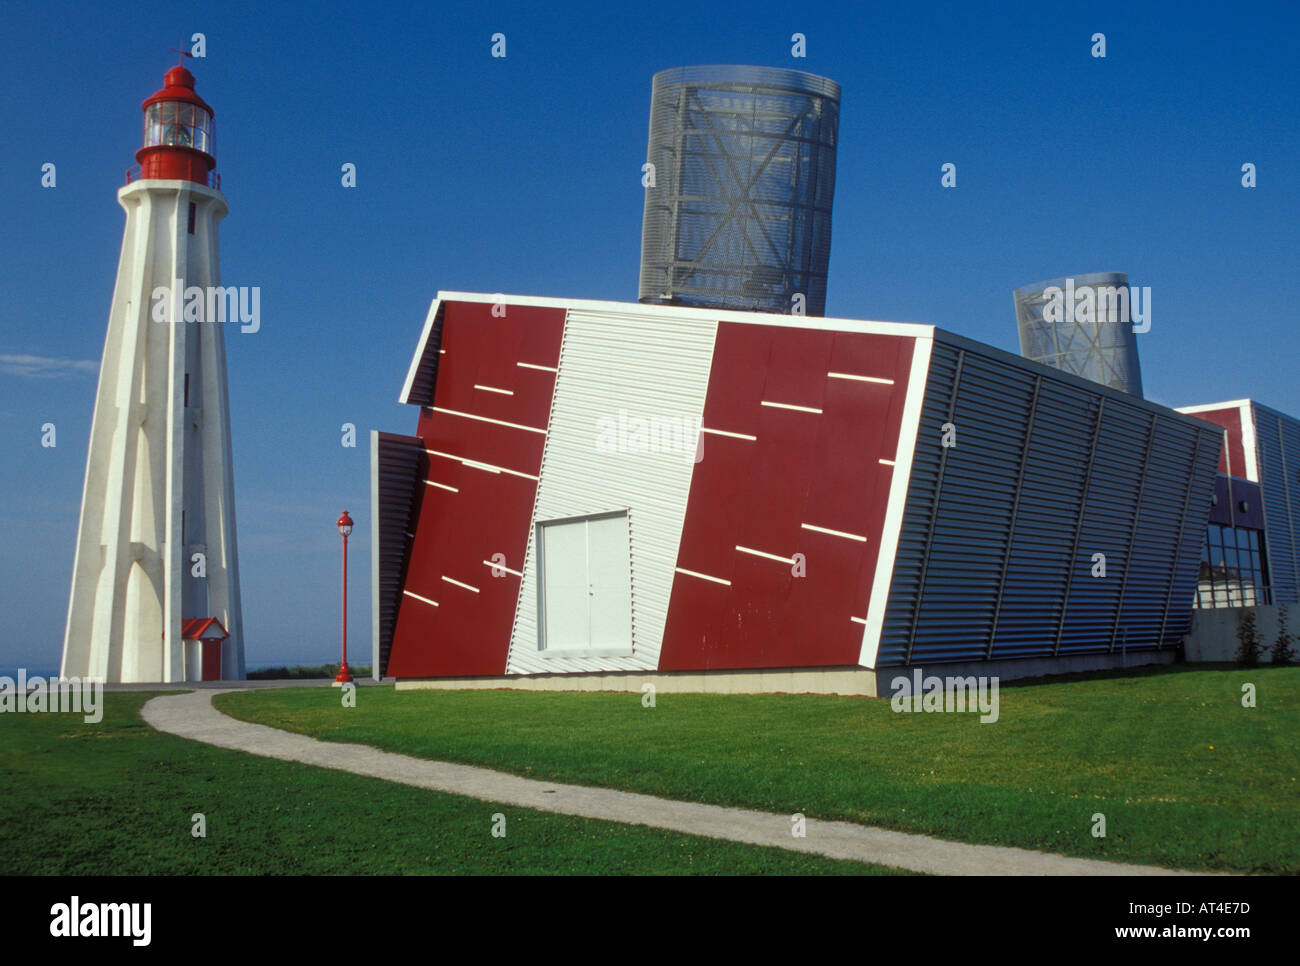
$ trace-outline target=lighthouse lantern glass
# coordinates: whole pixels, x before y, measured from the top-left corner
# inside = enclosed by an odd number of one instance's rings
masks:
[[[149,105],[145,112],[144,123],[144,146],[176,146],[193,148],[209,155],[214,155],[213,136],[213,121],[209,112],[198,105],[179,101],[162,101]]]

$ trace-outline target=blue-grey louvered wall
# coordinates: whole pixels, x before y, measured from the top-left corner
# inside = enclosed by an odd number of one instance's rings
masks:
[[[1300,553],[1296,539],[1296,524],[1300,522],[1300,422],[1271,408],[1252,403],[1265,515],[1265,540],[1273,604],[1292,604],[1300,602]]]
[[[422,438],[371,431],[372,648],[373,672],[376,679],[386,675],[394,631],[413,539],[412,535],[427,474],[427,457]]]
[[[1111,390],[936,329],[923,411],[876,666],[1041,657],[1175,647],[1188,625],[1221,441],[1221,430],[1130,395]],[[955,424],[956,446],[942,447],[943,425]],[[1105,553],[1106,577],[1092,576],[1095,553]]]

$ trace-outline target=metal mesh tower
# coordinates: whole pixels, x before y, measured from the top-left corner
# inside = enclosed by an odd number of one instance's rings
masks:
[[[1094,273],[1057,279],[1016,289],[1013,293],[1022,355],[1030,359],[1140,397],[1143,393],[1137,345],[1130,314],[1129,277],[1123,273]],[[1049,319],[1044,316],[1054,301],[1056,311]]]
[[[655,183],[646,186],[639,298],[641,302],[791,313],[801,293],[805,315],[824,314],[841,88],[828,78],[793,70],[743,66],[702,66],[663,70],[653,77],[648,157]]]

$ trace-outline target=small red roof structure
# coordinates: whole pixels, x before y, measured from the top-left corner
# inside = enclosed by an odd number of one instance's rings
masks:
[[[182,634],[183,639],[192,640],[217,641],[226,639],[230,636],[216,617],[207,617],[205,618],[191,618],[183,621]]]

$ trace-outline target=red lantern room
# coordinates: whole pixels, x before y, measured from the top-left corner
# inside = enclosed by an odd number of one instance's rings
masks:
[[[143,102],[144,120],[143,147],[135,153],[141,169],[140,177],[146,179],[187,180],[208,186],[210,174],[215,167],[213,110],[195,92],[194,76],[184,67],[177,65],[166,72],[163,88]]]

